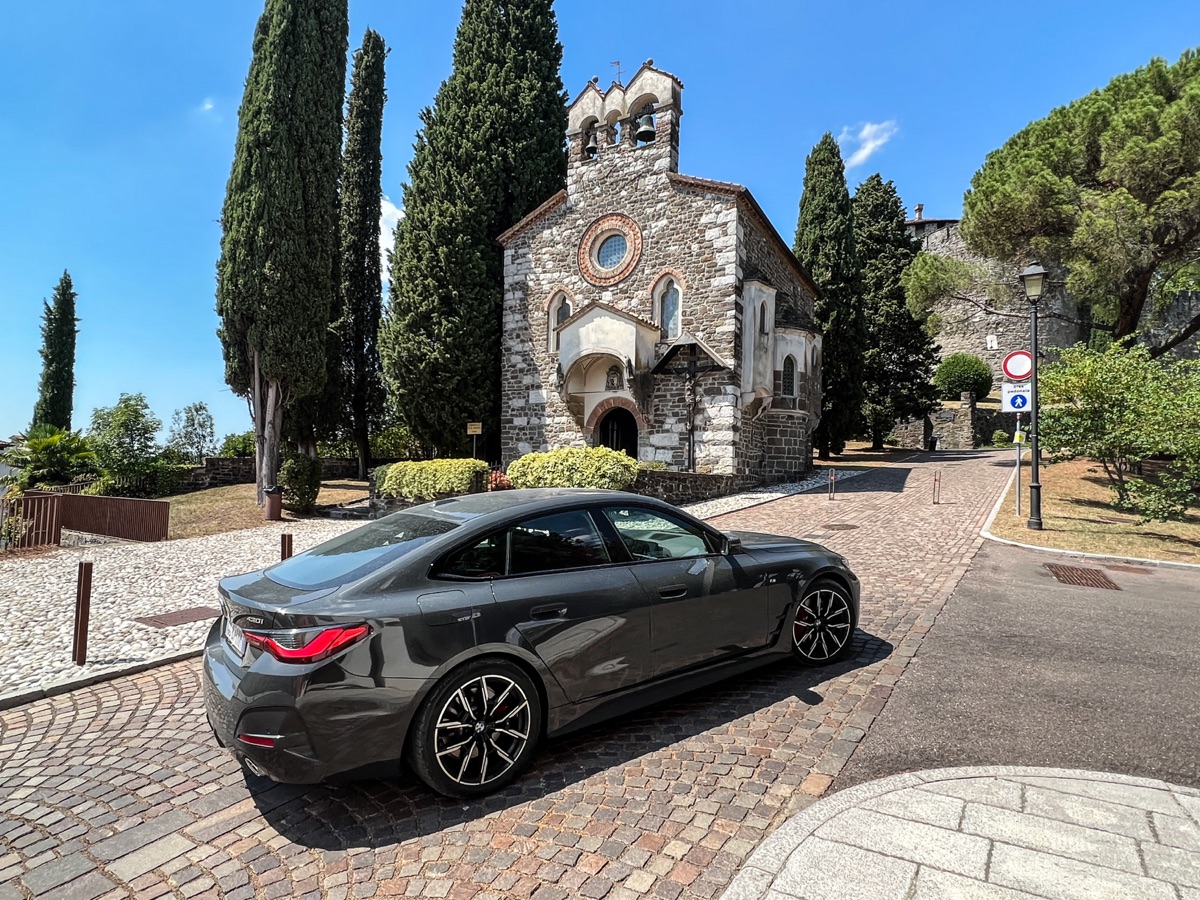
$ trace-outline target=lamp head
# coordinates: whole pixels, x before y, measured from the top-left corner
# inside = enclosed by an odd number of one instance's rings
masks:
[[[1034,261],[1019,274],[1027,300],[1035,305],[1042,297],[1046,282],[1046,270]]]

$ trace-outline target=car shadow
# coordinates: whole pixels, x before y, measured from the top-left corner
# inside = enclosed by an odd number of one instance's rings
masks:
[[[538,801],[608,769],[626,764],[677,742],[733,722],[770,705],[793,698],[810,707],[823,701],[815,686],[889,657],[893,647],[888,642],[859,630],[852,655],[836,665],[818,668],[803,667],[785,660],[648,707],[637,712],[543,744],[528,772],[504,791],[472,802],[440,797],[406,772],[395,776],[336,781],[318,785],[281,785],[246,772],[246,783],[252,799],[265,820],[283,837],[303,846],[325,850],[371,848],[392,845],[468,822],[521,804]]]

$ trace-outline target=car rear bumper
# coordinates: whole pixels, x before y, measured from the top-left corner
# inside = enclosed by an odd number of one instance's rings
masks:
[[[347,660],[333,660],[313,666],[296,666],[283,671],[269,659],[245,667],[221,636],[222,619],[218,619],[208,636],[203,656],[203,689],[208,722],[218,743],[256,774],[284,783],[308,784],[373,763],[399,759],[414,700],[422,683],[419,679],[381,679],[356,676],[357,665],[342,665]]]

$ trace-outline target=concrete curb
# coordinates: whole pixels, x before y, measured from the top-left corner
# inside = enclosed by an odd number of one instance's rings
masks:
[[[1153,779],[1110,773],[1054,768],[999,766],[982,766],[935,769],[895,775],[858,785],[819,800],[802,812],[790,818],[755,849],[728,887],[720,896],[720,900],[759,900],[765,896],[773,880],[784,868],[791,854],[829,820],[855,807],[889,793],[930,783],[983,778],[1037,777],[1071,779],[1146,788],[1200,798],[1200,790]]]
[[[1016,477],[1015,467],[985,524],[980,534],[987,540],[1011,546],[1073,558],[1088,560],[1103,563],[1134,564],[1143,566],[1189,570],[1200,570],[1200,564],[1099,554],[1033,545],[994,536],[989,529],[998,515]]]
[[[53,683],[41,688],[30,691],[0,695],[0,711],[6,710],[44,699],[64,694],[77,689],[101,683],[125,676],[139,673],[155,668],[186,660],[200,657],[204,650],[200,648],[162,657],[158,657],[128,666]]]

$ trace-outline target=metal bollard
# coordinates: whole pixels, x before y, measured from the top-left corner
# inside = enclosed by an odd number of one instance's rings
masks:
[[[281,561],[291,558],[293,554],[293,535],[290,533],[283,533],[281,536]]]
[[[86,664],[88,622],[90,611],[90,599],[92,579],[92,561],[81,561],[78,566],[76,602],[72,657],[75,665],[82,666]]]
[[[828,499],[832,501],[836,496],[836,470],[831,468],[829,472],[828,489]]]
[[[942,475],[940,470],[934,473],[933,490],[933,504],[940,504],[941,484]]]

